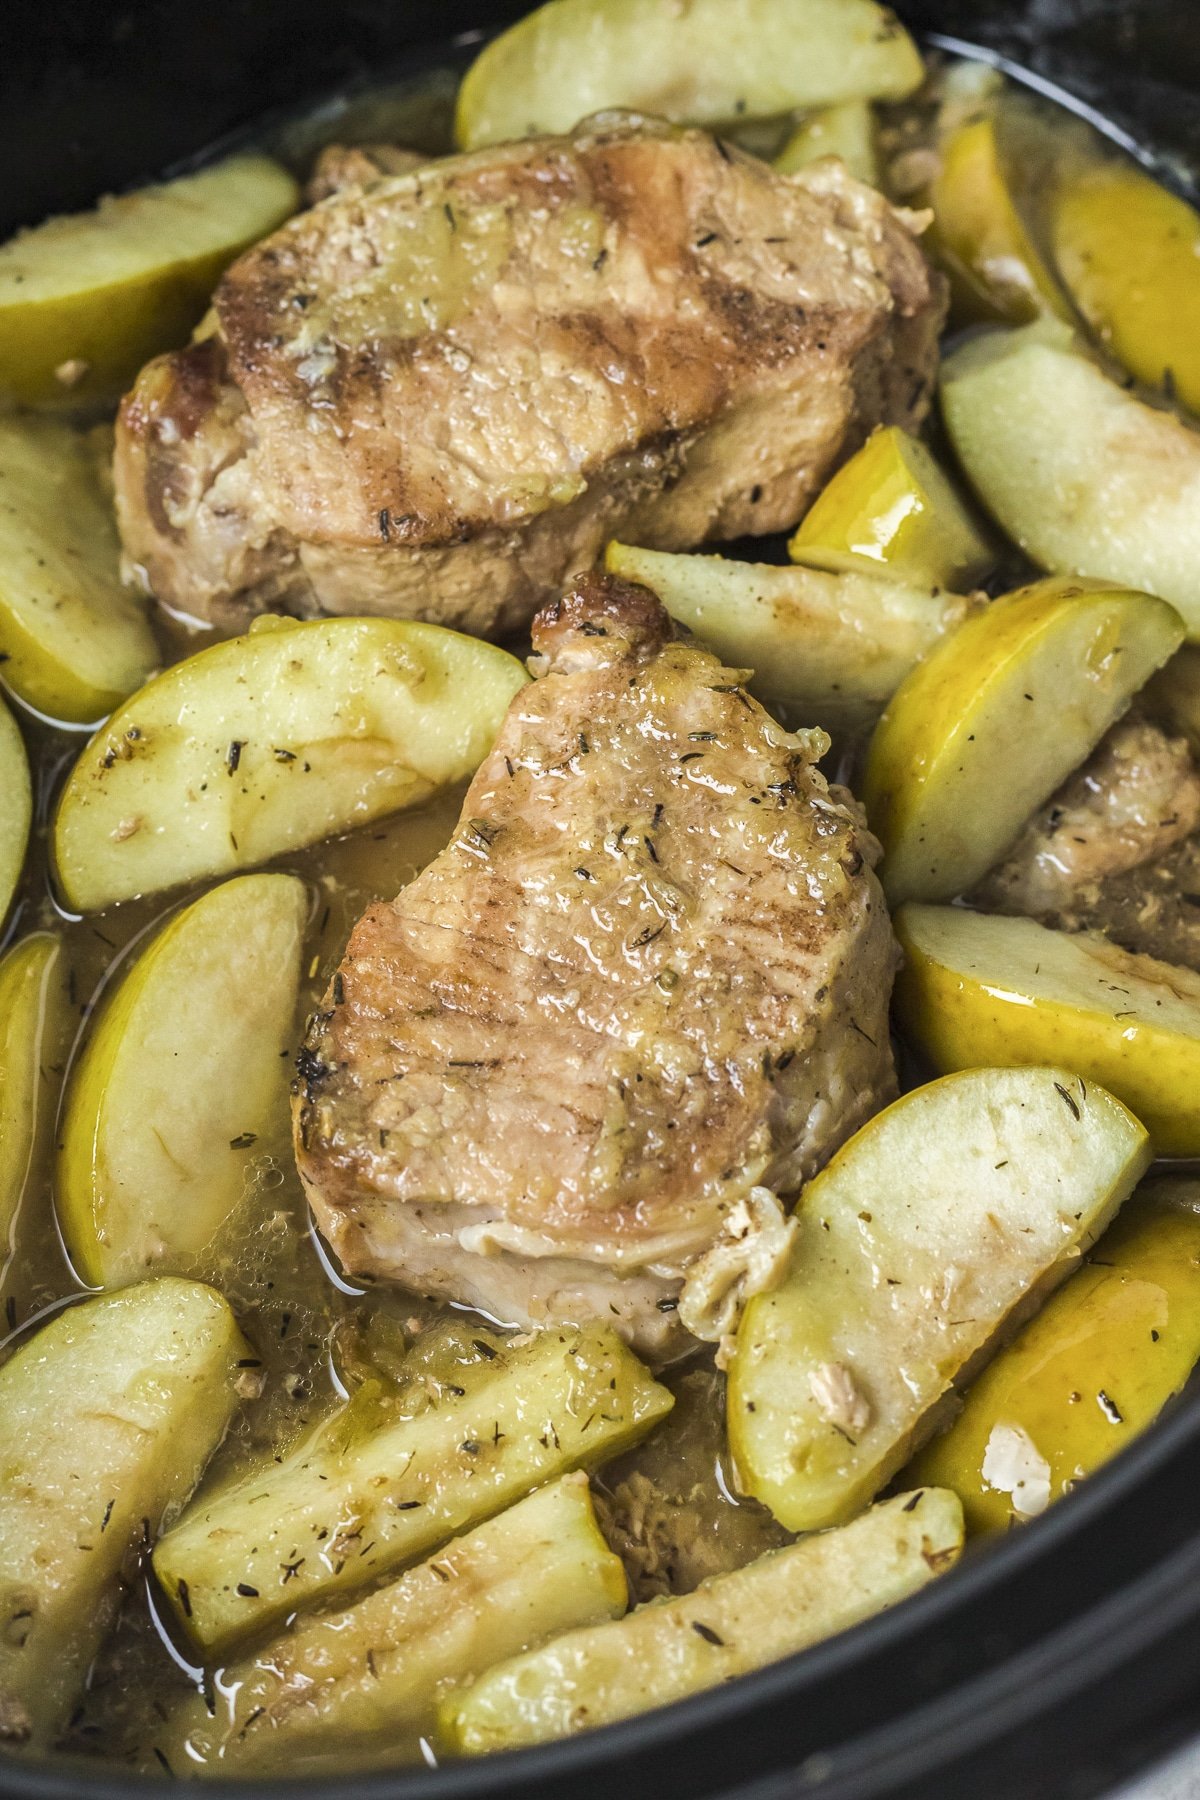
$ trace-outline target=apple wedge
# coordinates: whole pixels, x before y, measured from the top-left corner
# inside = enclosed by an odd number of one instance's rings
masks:
[[[741,563],[721,557],[651,551],[612,542],[604,559],[608,571],[652,589],[672,616],[706,642],[729,665],[753,670],[752,691],[790,724],[852,730],[873,723],[895,689],[923,654],[972,610],[973,602],[928,585],[852,570],[837,573],[808,567]]]
[[[1080,312],[1115,356],[1139,381],[1172,394],[1193,412],[1200,412],[1200,342],[1195,325],[1200,316],[1200,213],[1130,162],[1112,162],[1064,177],[1051,209],[1053,245],[1059,271]]]
[[[843,1527],[770,1552],[744,1567],[711,1578],[689,1595],[644,1604],[620,1619],[580,1628],[485,1672],[473,1685],[449,1695],[442,1708],[442,1735],[452,1749],[467,1755],[532,1744],[576,1734],[712,1688],[829,1637],[899,1602],[956,1563],[963,1541],[962,1510],[953,1493],[929,1488],[892,1497]]]
[[[176,663],[135,695],[88,744],[65,785],[54,824],[54,856],[64,897],[81,911],[241,869],[427,799],[435,790],[471,775],[494,738],[509,702],[528,677],[518,660],[503,650],[439,627],[405,621],[345,618],[301,623],[271,618],[266,625]]]
[[[883,884],[893,906],[907,899],[945,900],[966,892],[1003,856],[1031,815],[1085,759],[1144,683],[1178,649],[1184,624],[1170,606],[1146,595],[1063,580],[1046,580],[998,600],[934,647],[898,688],[871,738],[862,793],[870,824],[884,845]]]
[[[934,456],[923,443],[899,427],[879,427],[821,491],[788,544],[793,562],[836,571],[855,570],[886,575],[932,588],[972,586],[995,562],[994,554]]]
[[[727,1415],[730,1445],[742,1485],[791,1531],[811,1531],[853,1517],[892,1477],[931,1428],[956,1385],[966,1383],[1002,1337],[1072,1270],[1143,1174],[1151,1158],[1147,1132],[1111,1094],[1061,1068],[970,1070],[909,1092],[862,1128],[801,1194],[790,1270],[781,1287],[752,1299],[739,1328],[729,1372]]]
[[[4,703],[0,699],[0,925],[2,925],[22,873],[32,814],[32,794],[28,764],[21,732]]]
[[[54,933],[37,932],[19,941],[0,958],[0,1273],[10,1249],[13,1223],[32,1178],[44,1174],[54,1126],[55,1106],[74,1022],[69,1005],[62,940]]]
[[[47,1748],[62,1728],[125,1593],[129,1576],[168,1512],[186,1501],[235,1410],[237,1362],[247,1351],[227,1302],[210,1288],[166,1277],[71,1306],[45,1325],[0,1369],[0,1440],[4,1479],[0,1486],[0,1604],[7,1627],[0,1637],[0,1725],[7,1746],[24,1743]]]
[[[415,1368],[411,1382],[389,1391],[370,1380],[281,1460],[270,1460],[188,1512],[162,1539],[153,1555],[156,1573],[190,1639],[209,1654],[282,1621],[293,1611],[373,1586],[461,1531],[496,1514],[548,1480],[618,1455],[641,1440],[671,1408],[673,1400],[609,1328],[553,1328],[509,1340],[478,1333],[474,1362],[455,1358],[451,1380],[438,1380],[438,1365]]]
[[[58,421],[12,418],[0,420],[0,649],[5,680],[20,698],[39,713],[69,724],[94,724],[141,684],[158,664],[159,653],[141,604],[120,584],[118,540],[111,505],[102,488],[95,447],[72,427]]]
[[[890,11],[870,0],[744,0],[733,10],[725,0],[690,0],[687,5],[664,5],[661,0],[551,0],[489,43],[468,70],[459,92],[455,128],[459,147],[472,149],[541,132],[565,132],[593,112],[622,107],[690,124],[714,126],[855,99],[898,98],[917,89],[923,77],[921,58],[911,38]]]
[[[870,102],[863,99],[852,99],[811,111],[798,123],[773,161],[775,171],[792,175],[821,157],[833,155],[842,161],[850,174],[872,186],[880,185],[879,161],[875,138],[875,120]]]
[[[905,1474],[906,1483],[935,1483],[959,1493],[971,1531],[995,1532],[1037,1514],[1112,1457],[1150,1424],[1184,1385],[1200,1357],[1200,1183],[1183,1181],[1150,1182],[1129,1202],[1087,1263],[995,1359],[970,1388],[962,1411],[946,1433],[929,1444]]]
[[[185,342],[204,310],[217,279],[235,254],[279,225],[299,204],[297,185],[282,167],[264,156],[241,155],[173,181],[102,201],[89,213],[51,219],[0,246],[0,393],[26,406],[116,399],[150,356]]]
[[[998,1063],[1029,1066],[1053,1057],[1114,1092],[1145,1123],[1159,1155],[1200,1156],[1200,974],[1143,955],[1124,952],[1097,933],[1066,934],[1022,918],[976,913],[963,908],[911,905],[901,908],[894,923],[906,958],[897,982],[896,1001],[900,1024],[940,1070],[958,1070]]]
[[[310,900],[305,884],[292,876],[266,873],[225,882],[176,915],[135,959],[98,1015],[71,1077],[63,1119],[57,1186],[60,1224],[75,1266],[96,1286],[118,1286],[154,1270],[206,1274],[198,1260],[242,1200],[249,1154],[286,1143],[288,1134],[287,1080],[300,977],[300,957]]]
[[[941,399],[943,418],[961,465],[983,503],[1010,537],[1043,569],[1125,584],[1173,603],[1186,621],[1190,638],[1200,637],[1200,433],[1138,399],[1082,353],[1066,329],[1049,320],[1014,332],[984,334],[961,345],[942,364]]]
[[[1069,319],[1070,309],[1027,227],[1002,154],[996,112],[988,111],[981,117],[967,120],[950,133],[940,151],[941,167],[927,197],[935,215],[929,245],[950,278],[955,318],[960,323],[987,321],[1023,324],[1048,313]]]
[[[287,1767],[290,1776],[324,1771],[337,1776],[373,1751],[418,1753],[418,1736],[433,1733],[438,1699],[499,1661],[567,1631],[620,1617],[627,1605],[628,1585],[622,1563],[606,1544],[596,1519],[586,1474],[578,1472],[545,1486],[346,1609],[304,1614],[256,1652],[223,1668],[222,1687],[230,1702],[215,1714],[204,1695],[194,1691],[173,1708],[155,1742],[171,1767],[206,1768],[214,1773]]]

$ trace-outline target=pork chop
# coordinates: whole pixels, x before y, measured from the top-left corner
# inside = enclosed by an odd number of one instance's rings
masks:
[[[832,470],[881,420],[913,426],[926,411],[935,369],[943,290],[914,237],[913,222],[831,162],[788,178],[703,133],[607,114],[563,138],[536,139],[441,161],[334,193],[238,259],[216,290],[214,334],[148,365],[120,411],[114,475],[127,570],[173,609],[233,627],[263,608],[423,617],[490,636],[524,624],[616,534],[670,549],[791,526]]]
[[[792,1234],[780,1205],[895,1088],[887,1024],[895,945],[873,865],[878,849],[850,796],[830,788],[814,765],[829,743],[821,731],[787,733],[744,691],[743,676],[694,643],[676,641],[658,600],[644,590],[592,574],[533,622],[542,675],[515,698],[493,751],[475,776],[450,846],[392,902],[372,906],[357,925],[302,1053],[295,1114],[297,1160],[319,1224],[347,1268],[475,1305],[511,1324],[605,1318],[655,1357],[695,1335],[723,1336],[743,1298],[778,1278]]]

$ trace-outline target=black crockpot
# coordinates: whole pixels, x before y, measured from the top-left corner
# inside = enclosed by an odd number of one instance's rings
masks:
[[[709,1695],[560,1746],[448,1767],[320,1782],[207,1783],[208,1794],[348,1800],[723,1800],[1081,1800],[1107,1793],[1200,1728],[1200,1396],[1194,1395],[1071,1499],[892,1612],[818,1648]],[[394,75],[469,45],[523,9],[476,0],[0,0],[0,234],[175,167],[265,118],[283,117],[331,90]],[[1096,109],[1181,191],[1194,193],[1200,161],[1200,0],[912,0],[904,19],[931,39],[980,45]],[[109,1800],[166,1795],[174,1785],[99,1763],[42,1765],[0,1757],[0,1800]]]

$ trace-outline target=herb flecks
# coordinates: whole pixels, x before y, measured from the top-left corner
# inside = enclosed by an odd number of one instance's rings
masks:
[[[1056,1080],[1053,1085],[1077,1122],[1081,1120],[1082,1115],[1078,1104],[1065,1086]]]

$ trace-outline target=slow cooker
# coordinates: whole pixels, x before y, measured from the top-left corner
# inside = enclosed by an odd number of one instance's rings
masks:
[[[256,1793],[264,1800],[559,1800],[783,1800],[1078,1800],[1109,1793],[1200,1730],[1200,1393],[1190,1393],[1142,1439],[1063,1504],[895,1610],[815,1649],[698,1699],[560,1745],[454,1766],[318,1781],[208,1782],[213,1800]],[[302,115],[315,101],[457,58],[524,8],[474,0],[3,0],[0,24],[0,234],[183,166],[218,145]],[[906,0],[904,19],[933,46],[974,48],[1092,117],[1180,191],[1196,198],[1200,153],[1200,7],[1195,0]],[[166,1795],[175,1785],[99,1764],[35,1764],[0,1757],[0,1795],[12,1800],[109,1800]]]

